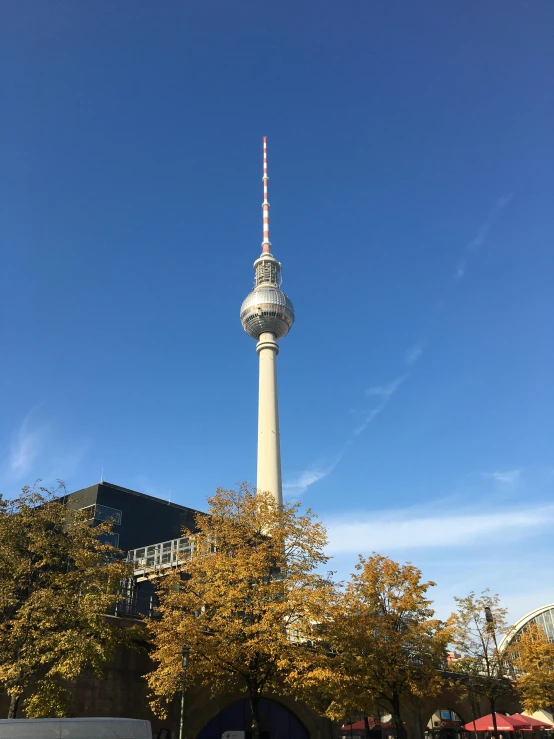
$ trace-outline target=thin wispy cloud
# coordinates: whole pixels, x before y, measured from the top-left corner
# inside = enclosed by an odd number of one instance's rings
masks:
[[[308,467],[294,478],[284,483],[283,490],[290,496],[299,495],[305,492],[313,485],[328,476],[340,462],[345,452],[354,441],[377,417],[385,408],[393,396],[409,376],[407,372],[382,385],[373,385],[365,389],[365,397],[375,402],[372,407],[361,412],[362,420],[352,431],[350,437],[344,443],[342,449],[330,464],[315,464]],[[407,349],[404,355],[404,362],[409,367],[413,366],[419,359],[423,352],[424,346],[423,342],[419,342]]]
[[[15,478],[20,478],[28,475],[41,450],[45,434],[45,427],[40,427],[32,424],[32,417],[35,410],[31,410],[27,415],[17,430],[14,434],[10,447],[8,464],[9,470]]]
[[[484,478],[491,479],[499,483],[510,485],[514,485],[518,483],[521,477],[522,469],[513,469],[511,470],[507,470],[501,471],[501,470],[490,472],[483,472],[482,475]]]
[[[379,414],[384,407],[385,403],[365,413],[364,416],[363,421],[353,430],[353,434],[355,437],[360,435],[368,426]]]
[[[335,468],[339,462],[343,454],[336,457],[331,463],[325,464],[315,464],[307,468],[283,484],[283,490],[288,497],[292,497],[305,493],[309,487],[328,476]]]
[[[403,375],[383,385],[372,386],[366,389],[365,394],[367,397],[376,399],[379,403],[365,412],[363,420],[353,431],[353,436],[357,438],[368,426],[384,409],[398,389],[407,378],[407,375]]]
[[[42,479],[47,485],[58,479],[68,480],[80,464],[88,448],[88,442],[73,438],[69,441],[61,437],[59,430],[53,421],[44,417],[44,413],[40,413],[40,405],[30,411],[13,433],[11,442],[3,457],[0,457],[0,491],[8,497],[24,484],[31,484],[37,479]]]
[[[353,430],[350,438],[345,441],[341,450],[330,462],[320,462],[310,465],[295,476],[283,483],[283,490],[287,497],[302,495],[313,485],[328,476],[340,462],[345,452],[352,443],[383,410],[402,383],[406,380],[409,375],[405,374],[383,385],[377,385],[371,386],[365,390],[365,395],[369,398],[374,400],[377,404],[368,410],[363,412],[363,421]]]
[[[466,272],[466,261],[467,260],[463,259],[458,262],[456,269],[455,276],[455,280],[459,280],[463,278],[465,276]]]
[[[406,374],[384,385],[378,386],[372,386],[365,390],[365,394],[368,396],[376,396],[384,400],[388,400],[395,393],[398,388],[406,379]]]
[[[468,244],[468,249],[478,249],[484,244],[488,237],[491,228],[495,220],[505,207],[509,204],[513,197],[513,193],[508,195],[498,198],[495,204],[489,213],[486,219],[479,228],[476,235]]]
[[[418,343],[408,349],[405,353],[404,360],[406,365],[409,367],[413,366],[420,358],[422,354],[424,349],[424,345],[422,342],[418,342]]]
[[[466,546],[477,540],[491,540],[509,537],[534,535],[552,526],[554,522],[554,505],[515,507],[509,510],[469,511],[460,511],[452,513],[423,514],[419,512],[394,510],[382,512],[351,513],[348,520],[325,520],[329,537],[328,554],[348,553],[367,553],[373,551],[384,551],[431,548],[450,548]],[[437,510],[445,507],[435,503]]]
[[[474,251],[482,247],[488,239],[491,229],[495,221],[513,198],[513,193],[499,198],[489,212],[485,220],[479,227],[475,236],[466,244],[465,250],[466,252]],[[461,258],[458,262],[454,276],[455,281],[461,280],[465,276],[467,269],[467,258]]]

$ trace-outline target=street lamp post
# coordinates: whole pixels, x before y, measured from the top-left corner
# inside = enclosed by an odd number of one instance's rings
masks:
[[[495,631],[495,622],[490,606],[485,606],[484,608],[487,632],[492,636],[495,648],[496,669],[496,677],[493,673],[492,677],[498,679],[500,674],[500,667],[498,647]],[[499,739],[496,715],[496,705],[494,705],[494,709],[492,711],[492,719],[495,739]]]
[[[179,739],[183,739],[184,718],[185,698],[188,663],[191,649],[185,646],[182,649],[182,664],[183,674],[182,679],[181,704],[179,730]]]
[[[492,636],[494,643],[497,656],[498,656],[498,647],[495,630],[495,624],[494,617],[491,610],[490,606],[485,606],[484,610],[485,612],[485,617],[488,631]]]

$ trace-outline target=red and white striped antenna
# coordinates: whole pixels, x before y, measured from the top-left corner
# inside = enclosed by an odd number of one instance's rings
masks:
[[[271,245],[269,239],[269,213],[268,190],[268,179],[269,181],[267,162],[267,138],[263,137],[263,189],[264,197],[262,206],[263,212],[263,230],[262,253],[270,253],[270,249]]]

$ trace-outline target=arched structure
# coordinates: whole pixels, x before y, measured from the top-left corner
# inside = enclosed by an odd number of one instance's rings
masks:
[[[292,739],[309,739],[309,732],[295,714],[288,708],[279,702],[263,698],[260,702],[260,739],[276,739],[280,737],[286,737]],[[198,734],[197,739],[221,739],[227,733],[249,731],[251,726],[251,716],[248,698],[243,698],[233,702],[225,707],[210,720]]]
[[[437,708],[427,722],[424,736],[428,739],[459,739],[463,734],[462,726],[465,721],[463,717],[456,711],[450,708]]]
[[[529,624],[534,623],[542,627],[545,633],[551,642],[554,642],[554,602],[540,607],[528,613],[520,619],[508,633],[503,638],[499,646],[499,650],[502,650],[524,631]]]

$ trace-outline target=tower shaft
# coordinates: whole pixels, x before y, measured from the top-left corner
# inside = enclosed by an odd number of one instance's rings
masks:
[[[244,329],[257,342],[256,350],[259,357],[259,390],[257,468],[257,491],[270,493],[278,505],[283,504],[281,469],[276,360],[279,350],[278,341],[287,335],[294,322],[294,309],[291,301],[281,289],[281,263],[272,255],[269,237],[269,221],[267,143],[264,137],[263,142],[263,231],[262,252],[254,264],[255,279],[254,288],[241,304],[240,319]]]
[[[256,348],[259,358],[259,391],[258,424],[257,485],[258,492],[267,491],[273,494],[278,504],[283,505],[282,488],[277,386],[277,371],[276,360],[279,348],[274,334],[267,332],[260,335]]]

